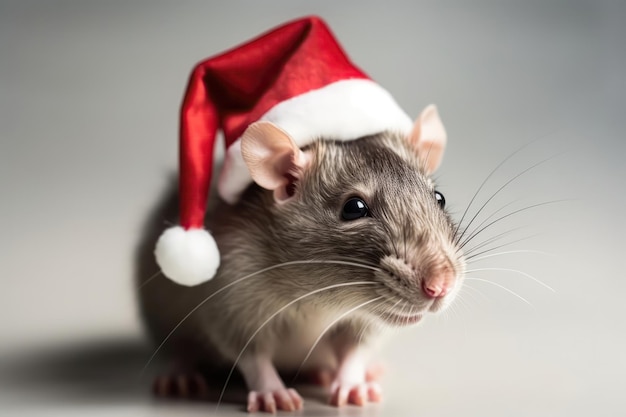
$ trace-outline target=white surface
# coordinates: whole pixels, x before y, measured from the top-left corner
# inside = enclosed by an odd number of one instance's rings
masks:
[[[429,102],[437,103],[449,135],[448,150],[438,176],[440,188],[458,218],[488,172],[522,144],[536,140],[503,165],[477,199],[480,204],[514,175],[550,156],[562,153],[512,182],[485,208],[488,214],[512,201],[519,201],[500,212],[555,199],[571,199],[512,216],[475,240],[479,241],[517,227],[503,242],[533,236],[505,249],[531,249],[554,254],[520,253],[485,259],[473,268],[520,268],[554,288],[554,294],[525,276],[507,272],[484,271],[468,274],[506,286],[530,302],[531,307],[500,288],[474,280],[451,311],[416,328],[401,330],[384,351],[390,369],[385,381],[386,401],[382,406],[336,411],[309,400],[305,414],[328,415],[531,416],[620,415],[625,410],[626,362],[624,249],[626,196],[624,190],[626,66],[626,7],[618,2],[542,2],[447,4],[320,2],[315,5],[284,0],[261,7],[255,2],[0,2],[0,20],[0,257],[3,273],[0,295],[0,415],[212,415],[213,404],[165,404],[153,402],[146,391],[150,381],[136,379],[150,352],[141,344],[132,288],[133,254],[142,222],[176,166],[178,107],[192,64],[293,17],[315,12],[325,17],[354,61],[390,92],[408,113],[415,115]],[[241,415],[239,406],[225,405],[220,413]]]

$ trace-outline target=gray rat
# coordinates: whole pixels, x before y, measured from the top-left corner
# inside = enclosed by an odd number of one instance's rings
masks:
[[[178,285],[162,276],[140,278],[139,302],[149,331],[157,342],[167,339],[166,348],[189,363],[204,363],[215,369],[237,367],[249,390],[247,409],[253,411],[300,410],[303,402],[297,391],[286,387],[279,374],[331,370],[330,401],[333,405],[358,404],[381,400],[380,386],[367,377],[371,346],[386,328],[418,323],[426,314],[440,312],[452,302],[464,280],[465,262],[456,234],[457,227],[445,210],[445,198],[435,188],[430,176],[440,163],[447,138],[435,106],[424,109],[410,134],[389,131],[344,142],[322,137],[300,150],[287,133],[268,121],[251,124],[242,137],[242,154],[254,181],[234,206],[218,201],[207,217],[207,228],[212,232],[222,257],[215,279],[192,288]],[[190,380],[178,379],[179,391],[187,391]],[[157,390],[168,391],[165,380]]]

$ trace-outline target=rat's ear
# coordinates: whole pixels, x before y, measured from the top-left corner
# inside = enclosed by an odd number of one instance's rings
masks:
[[[242,155],[253,180],[260,186],[266,189],[274,191],[275,200],[280,203],[285,201],[293,195],[294,189],[293,184],[308,163],[308,158],[300,149],[288,133],[272,123],[262,121],[251,124],[243,134],[241,143]]]
[[[447,140],[447,135],[438,113],[436,106],[432,104],[426,107],[420,114],[416,120],[412,131],[409,136],[409,141],[416,149],[426,169],[429,174],[435,171],[441,163]]]

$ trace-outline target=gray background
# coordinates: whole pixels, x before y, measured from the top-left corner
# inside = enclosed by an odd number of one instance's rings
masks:
[[[457,220],[490,170],[522,145],[532,142],[497,170],[476,200],[481,204],[513,176],[546,158],[551,158],[508,185],[485,209],[487,215],[513,201],[499,213],[560,198],[568,201],[531,209],[502,221],[476,238],[476,243],[510,230],[498,244],[528,238],[497,250],[536,250],[489,257],[469,267],[518,269],[554,287],[553,293],[522,274],[505,271],[479,271],[467,274],[505,287],[530,303],[491,283],[471,280],[451,310],[414,328],[400,330],[381,352],[390,367],[384,381],[386,400],[382,405],[336,411],[310,398],[305,415],[534,415],[623,415],[626,366],[624,247],[625,178],[626,10],[624,2],[581,1],[525,2],[247,2],[135,1],[131,2],[3,1],[0,5],[0,259],[2,270],[0,303],[0,415],[81,415],[90,410],[102,415],[206,415],[214,412],[213,404],[157,403],[149,396],[150,375],[160,369],[156,363],[142,379],[138,375],[150,352],[142,338],[133,289],[133,254],[144,218],[160,197],[176,167],[178,108],[189,70],[196,61],[228,48],[291,18],[315,12],[326,19],[354,61],[392,93],[407,112],[415,116],[430,102],[437,103],[449,134],[449,147],[437,179]],[[225,404],[220,412],[241,414],[241,406]]]

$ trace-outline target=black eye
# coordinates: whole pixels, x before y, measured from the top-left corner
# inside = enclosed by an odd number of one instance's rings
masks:
[[[347,200],[343,207],[341,215],[344,220],[354,220],[363,217],[367,216],[369,214],[369,210],[366,204],[362,199],[358,198],[352,198]]]
[[[445,206],[445,200],[444,195],[437,191],[434,192],[435,197],[436,201],[442,210]]]

